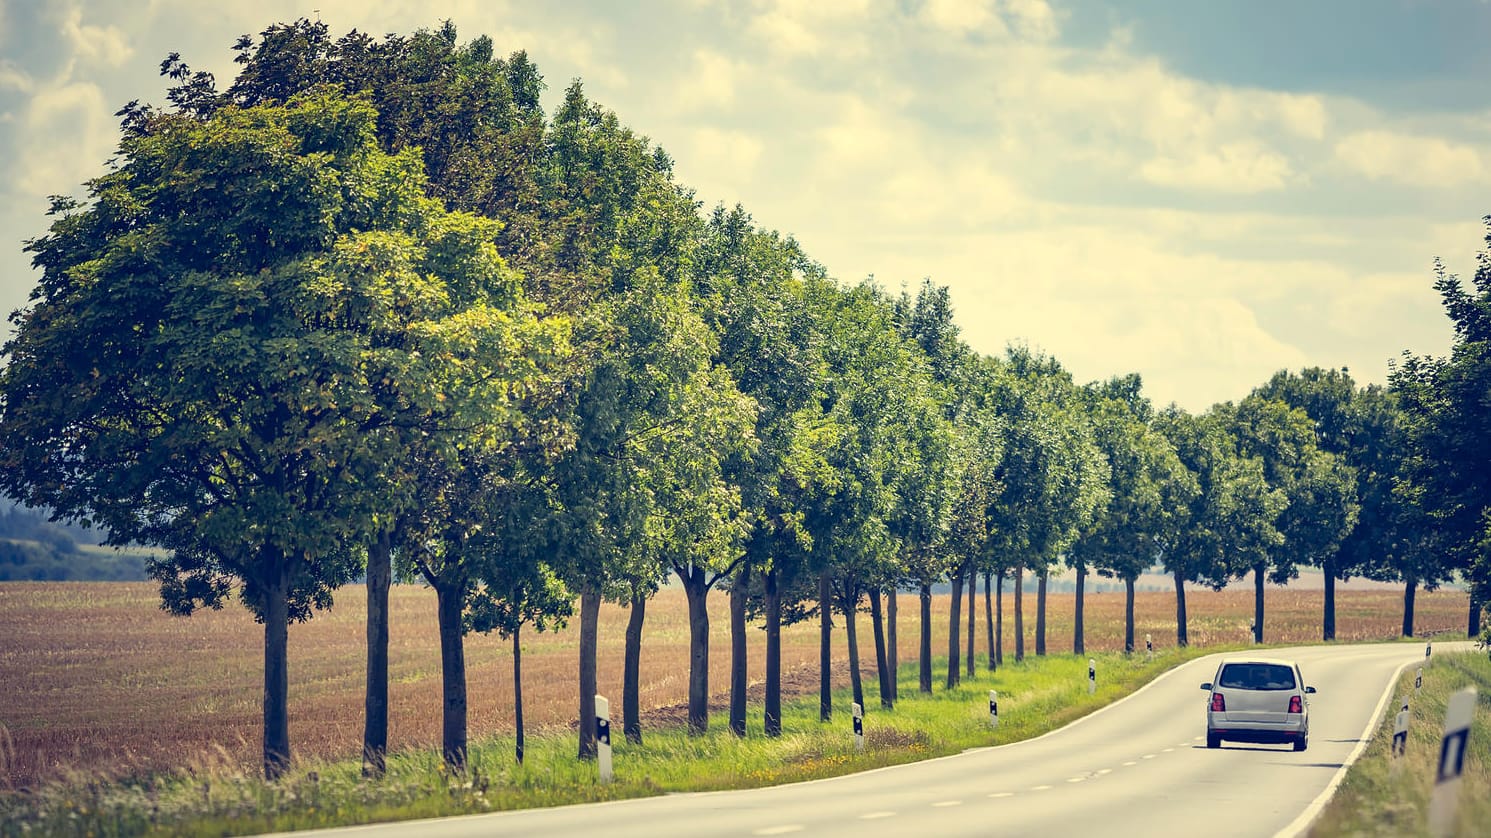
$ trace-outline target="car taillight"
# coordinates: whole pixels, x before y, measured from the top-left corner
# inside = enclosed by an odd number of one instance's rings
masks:
[[[1302,697],[1298,695],[1290,697],[1289,707],[1288,712],[1292,714],[1299,714],[1303,712],[1302,707]]]
[[[1211,712],[1224,712],[1226,708],[1224,696],[1219,693],[1213,693],[1212,697],[1211,708]]]

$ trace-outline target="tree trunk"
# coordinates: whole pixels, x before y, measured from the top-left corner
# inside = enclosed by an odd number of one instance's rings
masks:
[[[950,629],[948,641],[948,655],[946,681],[945,685],[947,689],[952,689],[960,683],[961,675],[960,647],[961,643],[961,614],[964,567],[960,565],[953,569],[951,578],[952,590],[950,605]]]
[[[768,737],[781,736],[781,676],[780,597],[778,589],[778,571],[774,568],[767,572],[765,579],[766,637],[764,731]]]
[[[1264,579],[1265,567],[1262,563],[1254,566],[1255,586],[1255,617],[1253,629],[1255,643],[1260,644],[1264,642],[1263,624],[1264,620]]]
[[[820,644],[820,722],[829,722],[832,717],[831,672],[832,584],[829,572],[824,571],[819,578]]]
[[[1002,600],[1005,571],[1001,568],[995,575],[995,661],[996,667],[1004,664],[1003,657],[1003,615]]]
[[[873,633],[874,637],[881,708],[890,709],[893,705],[891,690],[896,674],[888,665],[886,641],[882,620],[881,593],[879,587],[873,587],[869,591]]]
[[[848,649],[850,677],[854,702],[865,708],[857,640],[857,604],[859,596],[857,584],[846,582],[844,594],[841,605],[846,621],[846,634]]]
[[[932,654],[931,619],[931,584],[922,583],[920,590],[920,628],[919,669],[919,692],[932,693],[932,671],[931,658]]]
[[[1186,606],[1186,594],[1182,572],[1178,570],[1172,573],[1175,581],[1176,601],[1177,645],[1182,648],[1188,647],[1188,633],[1187,629],[1188,621]]]
[[[521,624],[514,627],[512,634],[514,716],[515,732],[516,736],[515,749],[516,762],[522,765],[524,757],[525,735],[523,713],[522,678],[521,661],[522,655],[520,639]]]
[[[707,610],[707,598],[708,590],[705,584],[703,568],[695,566],[688,575],[683,576],[685,592],[688,604],[690,636],[690,664],[688,694],[688,719],[687,724],[690,735],[701,735],[707,732],[709,717],[709,669],[709,616]]]
[[[991,585],[992,573],[984,572],[984,596],[986,615],[986,628],[988,655],[987,667],[990,672],[996,671],[996,654],[995,645],[993,603]]]
[[[1046,651],[1045,637],[1046,633],[1046,619],[1047,587],[1048,571],[1043,569],[1038,577],[1037,604],[1037,618],[1035,644],[1035,649],[1037,656],[1046,656]]]
[[[626,741],[636,744],[642,744],[642,733],[640,723],[640,652],[648,595],[639,593],[633,595],[630,601],[629,617],[625,635],[622,711],[623,719],[623,730]]]
[[[1482,604],[1477,598],[1475,589],[1473,585],[1468,589],[1469,601],[1469,606],[1467,628],[1467,637],[1476,638],[1481,634],[1481,618]]]
[[[1023,661],[1024,655],[1023,612],[1023,563],[1016,566],[1014,582],[1014,639],[1015,659],[1017,663]]]
[[[599,591],[584,591],[580,599],[580,623],[578,684],[579,696],[579,741],[578,758],[584,760],[595,759],[597,755],[596,732],[594,722],[594,700],[597,690],[597,627],[601,597]]]
[[[1135,589],[1135,578],[1125,577],[1125,641],[1124,649],[1126,654],[1132,653],[1134,649],[1134,636],[1135,632],[1134,617]]]
[[[1405,584],[1403,604],[1402,637],[1414,637],[1414,605],[1418,583],[1416,579],[1410,579]]]
[[[1073,653],[1079,656],[1085,654],[1084,619],[1084,597],[1086,570],[1085,564],[1079,564],[1076,569],[1074,620]]]
[[[750,564],[742,564],[732,584],[729,597],[731,645],[730,717],[729,721],[730,731],[738,737],[744,737],[746,733],[747,642],[746,631],[746,608],[749,595],[750,575]]]
[[[886,610],[887,651],[887,664],[890,675],[889,682],[889,691],[892,704],[898,700],[898,676],[899,670],[897,628],[898,624],[897,601],[897,588],[893,585],[887,592]]]
[[[1335,587],[1336,580],[1334,563],[1328,558],[1323,561],[1324,591],[1323,616],[1323,640],[1330,641],[1335,640],[1336,628]]]
[[[966,673],[970,680],[974,678],[976,671],[975,648],[976,626],[977,582],[977,571],[972,561],[970,561],[966,572],[967,598],[967,614]]]
[[[367,657],[365,699],[365,716],[362,773],[364,777],[381,777],[385,774],[388,728],[388,695],[389,593],[391,581],[391,561],[392,539],[390,532],[381,532],[369,547],[366,579],[367,607]]]
[[[436,586],[438,626],[441,650],[443,710],[442,723],[442,754],[446,767],[453,773],[464,773],[467,756],[467,689],[464,654],[464,633],[463,616],[465,601],[465,585],[459,583]]]
[[[285,558],[274,547],[265,547],[262,552],[267,566],[268,583],[265,591],[264,636],[263,753],[263,764],[266,780],[275,781],[288,770],[291,757],[288,726],[288,600],[289,584]]]

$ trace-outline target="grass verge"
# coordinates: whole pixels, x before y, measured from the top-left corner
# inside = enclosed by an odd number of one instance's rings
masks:
[[[1429,836],[1428,813],[1436,773],[1447,703],[1452,694],[1467,686],[1476,686],[1478,695],[1457,801],[1454,836],[1482,836],[1491,831],[1491,658],[1484,651],[1455,654],[1436,654],[1424,673],[1424,686],[1414,698],[1415,667],[1404,670],[1382,721],[1359,760],[1352,766],[1333,798],[1308,834],[1314,838],[1333,838],[1337,836]],[[1390,752],[1395,720],[1403,696],[1409,697],[1410,715],[1405,755],[1395,760]]]
[[[515,764],[511,736],[472,741],[468,773],[448,776],[434,748],[389,755],[387,775],[378,781],[362,778],[358,761],[303,761],[276,784],[222,765],[202,764],[170,774],[107,782],[81,774],[30,792],[0,793],[0,836],[42,835],[115,836],[160,835],[234,835],[474,813],[649,796],[663,793],[756,787],[828,777],[1022,740],[1053,730],[1126,695],[1181,662],[1225,649],[1210,647],[1164,651],[1153,658],[1097,653],[1098,689],[1087,694],[1087,656],[1053,655],[1007,664],[992,674],[983,669],[954,689],[944,689],[945,661],[936,661],[934,693],[918,693],[916,664],[900,667],[899,700],[893,710],[881,710],[874,680],[866,679],[866,750],[854,750],[847,689],[836,692],[833,721],[820,723],[816,694],[784,702],[782,737],[764,737],[759,706],[752,707],[746,738],[732,737],[723,714],[713,716],[708,734],[690,737],[683,729],[644,730],[644,744],[634,746],[621,739],[619,719],[613,725],[615,783],[600,785],[595,763],[576,760],[574,733],[553,732],[528,738],[524,764]],[[991,688],[999,691],[1000,725],[991,730],[986,699]]]

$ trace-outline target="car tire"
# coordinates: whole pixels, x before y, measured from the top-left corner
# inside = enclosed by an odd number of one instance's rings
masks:
[[[1307,736],[1305,736],[1293,742],[1293,750],[1296,752],[1302,752],[1306,750],[1308,741]]]
[[[1219,736],[1207,734],[1206,745],[1208,749],[1216,749],[1220,747],[1222,739]]]

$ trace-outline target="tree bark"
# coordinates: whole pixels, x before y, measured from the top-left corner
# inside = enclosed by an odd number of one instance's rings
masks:
[[[690,663],[688,697],[688,719],[687,724],[690,735],[701,735],[707,732],[709,719],[709,669],[709,616],[707,610],[707,589],[702,568],[695,566],[684,579],[684,588],[688,604],[690,635]]]
[[[890,691],[895,679],[895,672],[888,667],[886,640],[882,621],[881,592],[877,586],[869,589],[869,596],[877,665],[878,684],[882,708],[889,709],[894,705]]]
[[[951,689],[958,685],[961,679],[961,667],[960,650],[962,630],[961,613],[963,586],[963,566],[959,565],[953,569],[951,578],[952,590],[950,605],[950,629],[948,641],[948,656],[945,688]]]
[[[1024,655],[1023,610],[1023,563],[1016,566],[1014,582],[1014,639],[1015,659],[1017,663],[1023,661]]]
[[[1037,604],[1037,618],[1035,644],[1035,649],[1037,656],[1046,656],[1045,636],[1046,632],[1046,619],[1047,587],[1048,571],[1043,569],[1038,577]]]
[[[1416,579],[1410,579],[1405,583],[1403,603],[1402,637],[1414,637],[1414,607],[1418,583]]]
[[[731,733],[740,738],[746,735],[747,642],[746,631],[746,608],[749,595],[750,575],[750,564],[742,564],[738,571],[732,584],[729,596],[731,644],[730,717],[729,724]]]
[[[1477,599],[1475,589],[1473,585],[1468,589],[1469,603],[1467,630],[1467,637],[1477,638],[1481,632],[1481,619],[1482,603]]]
[[[453,773],[464,773],[467,756],[467,687],[464,654],[464,635],[463,616],[465,601],[465,585],[459,583],[436,586],[438,626],[441,650],[443,711],[442,722],[442,754],[446,767]]]
[[[893,585],[887,592],[886,608],[887,632],[887,665],[890,673],[889,684],[890,697],[893,705],[898,699],[898,676],[899,670],[897,629],[898,629],[897,588]]]
[[[640,652],[648,596],[639,593],[633,595],[630,601],[629,617],[625,635],[622,712],[624,737],[629,743],[642,744],[642,733],[640,723]]]
[[[369,547],[366,590],[367,594],[367,657],[365,699],[365,716],[362,773],[364,777],[381,777],[385,774],[388,727],[388,697],[389,591],[391,583],[392,533],[381,532]]]
[[[1125,577],[1125,642],[1124,649],[1126,654],[1134,652],[1134,636],[1135,632],[1134,617],[1135,589],[1135,579],[1131,577]]]
[[[846,621],[846,634],[848,649],[850,677],[854,702],[863,709],[865,705],[863,697],[862,680],[857,641],[857,614],[858,588],[857,584],[846,582],[841,605]]]
[[[1330,641],[1335,639],[1336,629],[1335,584],[1336,583],[1334,562],[1327,558],[1322,562],[1323,568],[1324,586],[1323,621],[1323,640]]]
[[[1264,582],[1265,566],[1257,563],[1254,567],[1255,585],[1255,618],[1253,628],[1254,642],[1260,644],[1264,642],[1263,624],[1264,620]]]
[[[1176,603],[1177,645],[1182,648],[1188,647],[1188,621],[1186,603],[1186,595],[1183,576],[1181,571],[1177,570],[1172,574],[1175,581]]]
[[[931,659],[932,655],[931,618],[931,584],[922,583],[920,590],[920,627],[919,666],[919,692],[931,694],[933,677]]]
[[[967,590],[967,614],[966,673],[970,680],[974,678],[976,671],[975,649],[976,627],[977,581],[977,572],[971,560],[965,573]]]
[[[524,759],[525,735],[523,712],[522,677],[522,654],[520,638],[521,630],[521,623],[513,628],[512,637],[514,712],[514,721],[516,738],[515,747],[515,756],[517,764],[522,764]]]
[[[1074,618],[1073,653],[1079,656],[1085,654],[1084,619],[1084,611],[1085,601],[1084,597],[1086,570],[1085,564],[1079,564],[1076,569],[1076,576]]]
[[[820,644],[820,722],[832,721],[831,675],[832,583],[828,572],[824,571],[819,578]]]
[[[995,577],[995,653],[995,661],[996,667],[1004,664],[1003,657],[1003,641],[1004,637],[1003,626],[1003,610],[1002,605],[1004,570],[1000,568]]]
[[[596,732],[594,722],[594,700],[597,690],[597,674],[596,669],[598,616],[601,600],[599,591],[583,591],[580,600],[579,668],[578,679],[579,703],[579,739],[578,758],[582,760],[596,759],[597,753]]]
[[[275,781],[288,770],[291,758],[288,725],[288,604],[289,582],[285,558],[277,548],[265,546],[262,551],[266,568],[267,583],[265,587],[264,631],[263,758],[263,766],[266,780]]]
[[[984,580],[984,596],[986,616],[986,629],[988,654],[987,667],[990,672],[996,671],[996,660],[994,618],[992,592],[991,587],[992,575],[989,571],[983,574]]]
[[[766,637],[764,731],[768,737],[781,736],[781,676],[780,597],[778,589],[778,571],[774,568],[767,572],[765,579]]]

